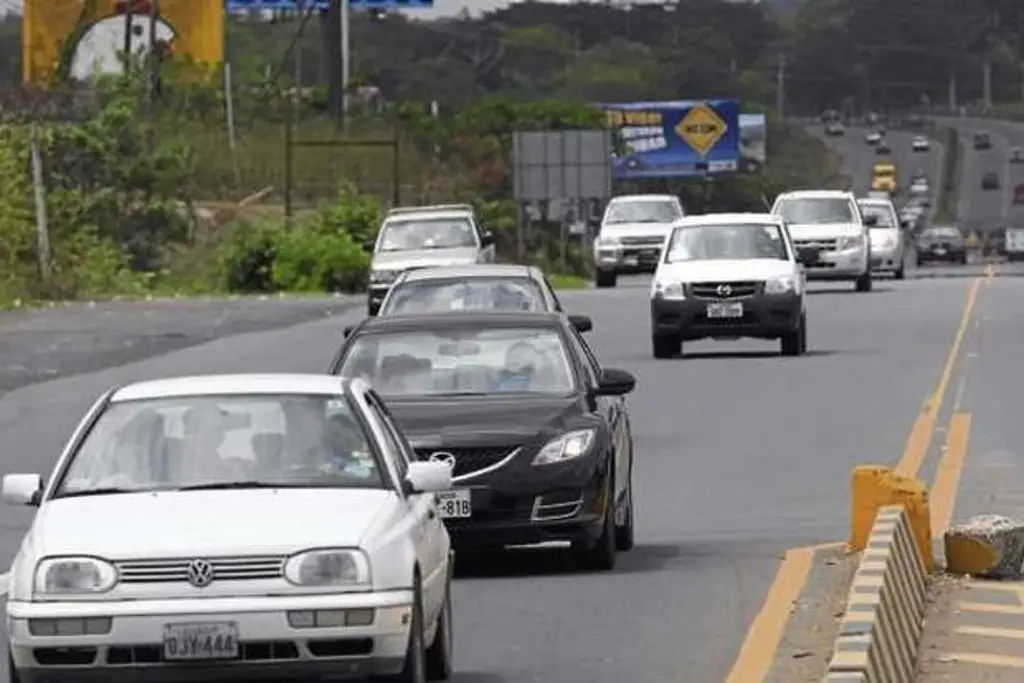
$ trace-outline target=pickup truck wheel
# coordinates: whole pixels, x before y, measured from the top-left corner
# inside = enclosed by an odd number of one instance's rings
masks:
[[[806,318],[802,315],[800,319],[798,327],[782,336],[780,340],[780,351],[783,356],[798,356],[803,354],[806,349]]]
[[[655,359],[666,359],[671,358],[680,353],[682,345],[680,341],[674,338],[661,335],[652,335],[652,352]]]
[[[615,287],[617,283],[617,273],[613,270],[597,270],[595,278],[595,285],[599,288],[608,288]]]
[[[872,275],[869,269],[866,273],[856,279],[855,284],[855,288],[857,292],[869,292],[872,290],[873,282]]]

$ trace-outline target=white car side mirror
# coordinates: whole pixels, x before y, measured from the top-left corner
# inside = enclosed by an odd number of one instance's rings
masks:
[[[434,461],[426,461],[424,462],[413,462],[409,464],[406,476],[406,482],[413,492],[426,493],[435,493],[450,490],[452,485],[452,469],[449,463]]]
[[[4,476],[2,482],[2,496],[6,502],[17,505],[38,505],[42,490],[42,478],[37,474],[10,474]]]

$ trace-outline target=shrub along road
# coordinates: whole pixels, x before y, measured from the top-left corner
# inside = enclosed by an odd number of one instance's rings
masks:
[[[763,613],[754,640],[731,680],[754,683],[767,667],[790,605],[764,602],[786,549],[843,540],[846,536],[848,471],[864,461],[890,463],[898,460],[923,396],[932,390],[960,320],[966,280],[879,282],[875,292],[858,296],[846,285],[809,296],[810,354],[802,358],[779,358],[776,344],[745,342],[689,345],[687,359],[656,361],[650,358],[646,278],[628,279],[615,290],[566,292],[561,296],[568,310],[593,316],[595,328],[589,336],[603,364],[635,372],[639,387],[628,400],[636,443],[637,545],[610,574],[573,573],[561,553],[540,550],[508,555],[502,562],[471,568],[454,584],[458,680],[462,683],[524,683],[541,680],[575,683],[667,682],[718,683],[728,674],[756,614]],[[363,314],[357,308],[331,319],[219,339],[140,360],[138,356],[107,356],[106,369],[22,387],[0,397],[5,471],[48,472],[75,421],[98,395],[113,384],[150,377],[207,372],[272,371],[318,371],[327,366],[343,327]],[[0,566],[7,566],[31,517],[30,509],[8,509],[0,521]],[[214,337],[213,319],[162,308],[159,331],[187,330],[193,339]],[[150,328],[147,305],[118,324],[139,334]],[[87,349],[88,334],[77,343]]]

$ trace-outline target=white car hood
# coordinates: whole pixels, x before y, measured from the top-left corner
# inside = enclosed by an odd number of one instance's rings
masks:
[[[358,546],[369,527],[395,497],[392,491],[380,489],[258,489],[250,490],[141,493],[62,498],[43,504],[32,527],[32,545],[37,556],[86,554],[117,560],[244,554],[286,554],[313,547]]]
[[[603,225],[600,232],[600,237],[613,237],[617,238],[627,236],[634,236],[638,237],[651,236],[666,236],[672,229],[673,223],[614,223]]]
[[[835,239],[842,237],[849,237],[861,235],[863,230],[862,226],[854,224],[790,224],[789,229],[792,239],[797,240]]]
[[[794,266],[792,262],[775,259],[741,259],[739,260],[704,260],[663,264],[658,268],[656,279],[660,281],[681,282],[733,282],[747,280],[764,280],[777,277],[794,275]]]
[[[411,268],[431,267],[472,264],[477,262],[479,253],[476,247],[462,247],[456,248],[421,250],[414,250],[391,252],[379,252],[374,255],[372,261],[372,269],[395,270],[403,270]]]

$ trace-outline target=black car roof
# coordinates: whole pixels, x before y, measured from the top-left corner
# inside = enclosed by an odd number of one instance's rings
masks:
[[[530,266],[518,264],[471,264],[467,265],[434,267],[410,270],[404,273],[404,281],[409,282],[438,279],[478,277],[533,277]]]
[[[404,331],[450,329],[473,327],[481,328],[494,327],[524,327],[551,328],[565,326],[565,314],[549,312],[474,312],[464,313],[459,312],[421,313],[367,318],[353,330],[353,337],[355,332],[388,331]]]

